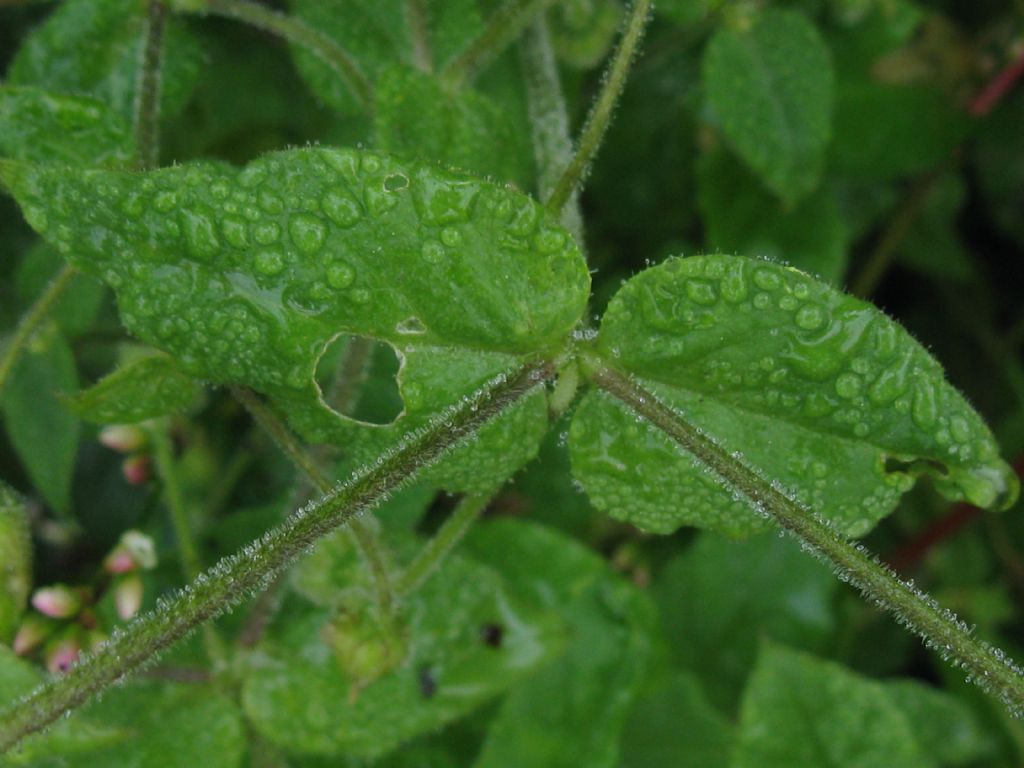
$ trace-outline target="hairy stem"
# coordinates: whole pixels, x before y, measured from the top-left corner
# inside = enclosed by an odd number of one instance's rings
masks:
[[[57,274],[24,315],[16,328],[12,337],[0,356],[0,394],[2,391],[21,354],[33,338],[57,301],[77,273],[76,268],[66,264]]]
[[[420,551],[403,573],[396,587],[396,591],[403,595],[416,591],[436,570],[465,534],[494,497],[494,492],[478,494],[468,494],[459,503],[434,536]]]
[[[417,68],[426,73],[431,73],[433,69],[433,57],[430,44],[428,16],[422,0],[406,0],[405,7],[405,13],[413,44],[413,60]]]
[[[567,111],[546,21],[540,16],[527,29],[520,44],[520,59],[524,78],[534,154],[538,177],[538,192],[540,199],[547,199],[554,188],[560,169],[571,161],[573,150]],[[560,221],[571,233],[578,244],[583,247],[583,226],[577,193],[573,192],[561,211]]]
[[[134,108],[134,131],[136,146],[136,164],[142,171],[159,166],[159,129],[162,74],[162,62],[164,31],[166,20],[166,10],[163,0],[149,0],[143,32],[143,42],[137,80]]]
[[[363,108],[368,111],[372,110],[373,96],[372,85],[351,55],[330,38],[296,18],[270,9],[248,0],[207,0],[206,5],[199,9],[199,13],[208,13],[234,19],[279,36],[291,43],[301,46],[317,57],[334,71]],[[186,3],[179,3],[183,10],[191,10]]]
[[[746,498],[756,510],[769,517],[801,541],[804,547],[830,564],[841,578],[855,586],[870,600],[889,612],[948,660],[966,670],[968,679],[1000,699],[1015,715],[1024,710],[1024,673],[1000,651],[972,636],[969,628],[953,614],[898,576],[857,543],[846,539],[828,524],[690,423],[681,415],[660,402],[657,397],[626,376],[598,365],[593,375],[594,381],[668,436],[721,480],[726,487]]]
[[[424,468],[431,465],[497,415],[550,378],[553,365],[544,361],[526,365],[511,374],[499,376],[474,394],[439,415],[424,428],[406,436],[396,447],[312,504],[288,518],[285,522],[233,555],[223,559],[184,589],[110,638],[93,653],[80,659],[63,677],[53,679],[0,713],[0,754],[138,669],[199,625],[223,613],[231,605],[259,590],[323,536],[362,512],[374,508]]]
[[[250,390],[242,387],[232,387],[233,393],[264,431],[272,437],[277,445],[299,471],[309,479],[321,494],[327,494],[331,488],[331,484],[314,459],[304,451],[298,440],[276,414]],[[387,567],[374,532],[362,521],[354,519],[348,523],[362,556],[370,571],[381,616],[389,616],[393,608],[393,594]]]
[[[590,112],[577,144],[576,153],[565,167],[546,202],[547,209],[558,214],[586,175],[601,144],[615,106],[623,90],[638,47],[650,16],[651,0],[633,0],[622,38],[604,75],[601,91]]]
[[[443,67],[441,73],[442,79],[453,87],[458,88],[470,82],[488,65],[508,48],[523,32],[529,23],[545,10],[552,0],[508,0],[489,17],[483,30],[465,49]]]

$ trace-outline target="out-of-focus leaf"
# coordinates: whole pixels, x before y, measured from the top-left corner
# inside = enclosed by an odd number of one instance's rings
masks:
[[[51,507],[63,513],[69,512],[71,483],[79,433],[79,422],[61,399],[74,393],[77,388],[77,374],[73,354],[62,334],[51,322],[36,334],[16,363],[0,397],[6,431],[37,490]]]
[[[764,535],[740,543],[703,533],[689,548],[672,559],[656,579],[652,588],[668,637],[672,658],[702,681],[711,701],[727,712],[734,709],[746,679],[755,661],[759,640],[766,637],[806,650],[818,650],[836,626],[831,603],[838,583],[829,569],[788,539]]]
[[[134,156],[134,141],[126,121],[100,101],[92,98],[64,95],[30,87],[2,86],[0,90],[0,156],[38,163],[76,165],[95,167],[127,165]]]
[[[655,679],[634,706],[623,733],[619,768],[651,768],[655,766],[685,766],[689,768],[728,768],[733,743],[733,728],[729,720],[710,704],[698,681],[687,672],[671,671]]]
[[[455,555],[422,588],[402,602],[408,654],[399,667],[356,693],[321,635],[331,616],[327,611],[294,601],[284,609],[258,649],[258,660],[246,672],[242,701],[251,723],[263,737],[291,752],[328,755],[381,756],[416,736],[432,731],[472,711],[517,682],[564,649],[562,625],[556,616],[522,603],[509,593],[497,571]],[[481,626],[498,623],[503,629],[501,648],[492,647],[481,638]]]
[[[52,91],[95,97],[127,120],[132,120],[146,6],[137,0],[69,0],[60,5],[41,25],[25,38],[8,71],[9,84],[35,86]],[[165,33],[161,93],[161,113],[165,118],[173,116],[184,106],[199,76],[202,63],[202,53],[194,38],[177,18],[167,20]]]
[[[91,329],[101,309],[107,290],[101,281],[90,275],[77,274],[66,286],[62,292],[59,300],[51,310],[50,315],[68,339],[73,339]],[[24,312],[40,296],[64,265],[64,261],[53,247],[42,241],[38,241],[25,254],[18,268],[13,281],[20,306]]]
[[[130,424],[183,411],[193,404],[198,394],[198,382],[183,372],[175,360],[161,355],[144,357],[121,367],[90,388],[82,392],[69,401],[72,410],[83,419],[98,424]]]
[[[0,480],[0,645],[10,643],[27,603],[32,580],[32,548],[26,511],[22,501],[10,487]]]
[[[704,54],[702,79],[708,100],[726,136],[746,163],[761,176],[767,186],[789,204],[805,196],[817,185],[822,169],[832,126],[833,72],[828,50],[816,29],[802,14],[791,10],[767,9],[755,17],[747,28],[719,27],[709,43]]]
[[[787,209],[738,162],[722,150],[705,153],[697,163],[697,194],[705,229],[705,244],[711,252],[747,254],[789,264],[834,284],[840,284],[846,269],[847,255],[847,233],[834,198],[826,189]]]
[[[907,720],[922,750],[941,766],[981,765],[983,761],[992,757],[997,748],[993,735],[984,728],[975,712],[962,700],[936,689],[915,681],[907,680],[884,683],[885,691]]]
[[[920,212],[907,232],[896,255],[902,263],[926,274],[954,281],[969,281],[974,275],[974,269],[957,228],[957,217],[965,203],[966,191],[963,180],[959,176],[944,173],[925,193],[927,197]]]
[[[947,498],[966,498],[979,506],[1005,507],[1017,497],[1018,483],[984,421],[945,379],[941,366],[907,332],[873,306],[838,291],[794,269],[740,257],[711,255],[674,259],[637,275],[618,292],[604,316],[596,346],[608,364],[636,377],[687,418],[849,535],[862,535],[894,508],[898,498],[924,473]],[[605,394],[590,393],[576,410],[570,435],[573,470],[599,509],[652,531],[666,534],[687,523],[738,534],[765,526],[765,521],[726,491],[674,443]]]
[[[973,156],[977,165],[977,180],[982,193],[988,204],[991,217],[996,225],[1019,245],[1024,244],[1024,218],[1020,215],[1024,207],[1024,154],[1020,150],[1020,127],[1024,118],[1024,93],[1006,99],[982,124],[973,145]]]
[[[907,721],[881,684],[861,678],[838,665],[767,643],[763,648],[744,697],[737,734],[737,742],[731,768],[870,768],[883,765],[889,768],[927,768],[933,764],[919,746]]]
[[[553,47],[559,59],[570,66],[585,70],[598,65],[608,54],[615,39],[623,14],[623,6],[619,0],[564,0],[555,4],[548,13],[549,25]]]
[[[476,764],[477,768],[552,768],[584,765],[595,768],[617,765],[619,736],[630,707],[644,681],[651,650],[654,610],[635,587],[611,572],[604,560],[567,537],[541,525],[514,521],[497,521],[475,529],[467,541],[468,552],[500,571],[513,592],[553,610],[566,619],[573,637],[564,656],[508,694],[492,724]],[[505,626],[501,626],[500,643],[504,643]]]
[[[395,65],[402,65],[411,68],[426,65],[437,71],[482,30],[482,18],[474,0],[426,0],[413,6],[403,0],[384,0],[368,3],[357,0],[291,0],[293,12],[305,22],[335,41],[350,54],[365,76],[374,84],[383,71]],[[297,68],[313,92],[325,103],[346,114],[359,114],[360,108],[335,71],[305,49],[295,46],[293,52]],[[414,7],[423,10],[422,18],[413,11]],[[417,61],[426,53],[429,61]]]
[[[137,336],[179,358],[188,374],[215,381],[245,384],[267,394],[309,441],[344,444],[354,461],[369,459],[452,403],[529,355],[557,346],[577,322],[586,301],[589,276],[577,247],[561,228],[549,223],[538,203],[518,192],[423,165],[400,163],[385,155],[351,150],[304,149],[268,155],[240,170],[205,162],[139,174],[48,169],[14,162],[0,166],[0,174],[22,204],[27,219],[75,264],[115,287],[124,324]],[[374,427],[339,416],[325,406],[314,378],[317,360],[329,341],[343,331],[389,342],[406,360],[398,379],[406,411],[392,426]],[[537,393],[485,427],[477,444],[459,449],[433,476],[453,488],[484,488],[512,473],[532,456],[547,424],[542,392]]]

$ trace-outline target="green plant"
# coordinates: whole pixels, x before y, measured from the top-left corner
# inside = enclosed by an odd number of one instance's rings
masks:
[[[950,287],[957,281],[1001,311],[1014,305],[959,242],[1021,241],[1011,205],[1024,187],[1019,140],[999,122],[1020,111],[1010,68],[973,102],[974,123],[955,102],[976,75],[940,58],[970,35],[1008,56],[1013,20],[982,13],[956,27],[937,11],[908,2],[663,3],[631,89],[623,93],[652,11],[647,0],[477,2],[293,0],[285,10],[241,0],[67,0],[55,9],[30,3],[2,9],[19,44],[0,89],[0,185],[10,195],[3,242],[17,258],[1,268],[0,392],[7,438],[0,461],[48,514],[0,483],[0,683],[0,747],[12,765],[638,765],[1010,765],[1021,757],[1024,675],[1002,650],[1019,619],[1002,582],[1021,577],[1011,521],[969,538],[934,533],[918,549],[959,542],[926,576],[979,627],[970,627],[850,537],[885,546],[922,520],[1014,505],[1019,483],[986,424],[923,345],[881,310],[840,290],[849,254],[870,243],[850,284],[857,295],[872,294],[898,257],[960,314],[950,355],[981,345],[1006,384],[986,406],[1016,447],[1024,404],[1015,328],[1001,336]],[[837,585],[830,570],[923,639],[930,651],[913,651]],[[988,205],[974,230],[957,221],[967,186]],[[875,678],[899,673],[943,678],[944,686]],[[631,252],[659,260],[632,276]],[[605,140],[587,198],[578,192]],[[576,111],[584,118],[575,143],[567,127]],[[966,672],[969,687],[933,655]]]

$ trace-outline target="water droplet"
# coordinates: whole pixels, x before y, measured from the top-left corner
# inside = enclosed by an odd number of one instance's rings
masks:
[[[534,242],[537,249],[542,253],[553,253],[559,251],[564,247],[565,241],[565,236],[562,232],[555,230],[542,230],[536,237]]]
[[[165,213],[169,212],[177,205],[178,201],[176,193],[169,190],[158,192],[154,197],[153,206],[158,212]]]
[[[912,420],[922,429],[928,429],[936,422],[938,412],[935,386],[927,379],[923,378],[918,380],[914,393],[911,411]]]
[[[399,202],[400,196],[392,194],[384,189],[382,181],[375,183],[371,181],[367,185],[364,190],[363,197],[365,205],[371,216],[379,217],[395,207]]]
[[[953,416],[950,420],[950,430],[953,436],[957,441],[964,442],[970,438],[970,427],[968,422],[963,416]]]
[[[257,253],[254,259],[254,265],[256,270],[262,274],[268,276],[273,276],[278,274],[284,269],[284,261],[282,257],[279,253],[272,251],[262,251]]]
[[[288,222],[289,234],[296,247],[305,254],[312,254],[318,252],[322,247],[326,238],[327,230],[325,225],[318,217],[304,213],[299,213],[291,216]]]
[[[279,225],[271,221],[261,221],[253,227],[253,236],[257,243],[265,245],[271,244],[277,242],[280,237],[281,231]]]
[[[215,226],[211,217],[200,211],[184,209],[179,212],[184,233],[186,249],[189,254],[195,258],[206,260],[211,258],[219,252],[221,246],[215,230]]]
[[[357,289],[350,292],[349,296],[354,303],[364,305],[370,301],[371,296],[369,291],[364,289]]]
[[[248,228],[246,222],[237,218],[228,216],[223,219],[221,223],[221,230],[226,241],[232,246],[239,249],[245,249],[249,244]]]
[[[824,314],[819,307],[811,304],[806,304],[800,308],[795,317],[795,321],[798,326],[805,330],[816,330],[824,324],[825,320]]]
[[[362,215],[361,205],[347,192],[339,190],[330,190],[322,199],[320,205],[322,211],[337,225],[344,228],[349,228],[359,221]]]
[[[753,278],[755,284],[760,288],[767,291],[775,290],[780,286],[781,280],[779,276],[775,271],[765,268],[760,268],[755,271]]]
[[[261,190],[257,197],[259,205],[266,214],[275,215],[280,214],[284,208],[284,204],[281,198],[274,193],[267,190]]]
[[[688,280],[685,286],[685,291],[688,298],[695,303],[706,306],[712,305],[717,301],[717,297],[715,289],[711,283],[701,280]]]
[[[249,166],[240,172],[237,178],[238,182],[243,188],[250,189],[257,187],[266,179],[266,170],[260,165],[254,164]]]
[[[447,227],[442,230],[440,236],[441,242],[445,245],[451,247],[457,246],[461,243],[462,237],[461,233],[456,229],[452,227]]]
[[[445,257],[445,250],[441,243],[434,241],[426,241],[421,248],[421,253],[425,261],[431,264],[438,264],[444,261]]]
[[[753,306],[758,309],[763,310],[768,309],[772,304],[771,296],[766,293],[758,293],[753,300]]]
[[[367,174],[374,174],[380,170],[381,162],[379,158],[373,155],[366,154],[361,157],[361,170]]]
[[[333,288],[339,290],[347,288],[354,282],[356,274],[354,269],[348,264],[344,262],[339,262],[332,265],[328,268],[326,277],[328,285]]]

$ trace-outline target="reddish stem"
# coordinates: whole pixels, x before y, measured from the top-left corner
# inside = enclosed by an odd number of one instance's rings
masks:
[[[997,74],[975,98],[970,105],[969,110],[971,114],[977,117],[982,117],[988,114],[1004,97],[1024,74],[1024,51],[1015,60]]]
[[[980,515],[983,510],[962,501],[952,506],[947,514],[933,522],[918,534],[889,554],[884,560],[897,572],[905,571],[917,563],[936,546],[952,538]],[[1020,456],[1014,463],[1013,467],[1018,476],[1024,478],[1024,456]]]

